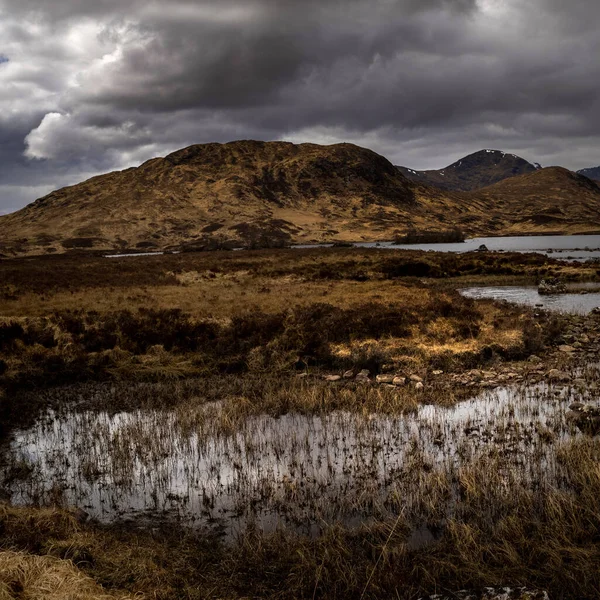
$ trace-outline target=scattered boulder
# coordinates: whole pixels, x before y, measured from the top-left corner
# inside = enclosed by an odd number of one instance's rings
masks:
[[[535,355],[531,355],[527,360],[528,360],[528,362],[535,364],[539,364],[543,362],[541,358],[539,356]]]
[[[600,315],[600,307],[596,307],[592,309],[591,314],[596,315]]]
[[[369,381],[370,371],[367,369],[363,369],[356,375],[355,380],[358,381]]]
[[[549,594],[545,591],[522,587],[517,587],[513,588],[509,587],[488,587],[478,590],[463,590],[446,594],[436,594],[429,596],[423,597],[419,600],[549,600]]]
[[[350,379],[354,378],[354,374],[355,375],[353,370],[348,370],[343,374],[343,378],[346,379]]]
[[[388,375],[384,374],[382,375],[377,375],[376,378],[376,382],[382,384],[392,384],[394,379],[394,375]]]
[[[442,370],[434,370],[433,372],[432,370],[432,375],[437,376],[441,375],[445,372]]]
[[[575,352],[576,348],[574,346],[568,345],[562,345],[557,349],[561,352],[566,353],[570,353]]]
[[[544,295],[563,294],[567,292],[567,288],[565,284],[556,278],[549,278],[541,281],[538,287],[538,292],[540,295]]]
[[[424,388],[424,386],[422,382],[416,382],[414,386],[416,390],[423,390]]]
[[[571,376],[567,373],[563,371],[556,369],[551,369],[546,375],[547,379],[552,382],[569,383],[571,380]]]
[[[489,251],[488,247],[484,244],[481,244],[476,251],[479,252],[487,252]]]
[[[414,383],[422,383],[423,379],[419,376],[415,374],[411,374],[413,375],[410,375],[410,381]]]
[[[406,383],[406,378],[401,376],[396,376],[398,377],[394,377],[393,382],[392,380],[393,385],[398,386],[404,386]]]
[[[336,382],[341,380],[342,378],[341,376],[337,375],[328,375],[324,377],[327,382]]]

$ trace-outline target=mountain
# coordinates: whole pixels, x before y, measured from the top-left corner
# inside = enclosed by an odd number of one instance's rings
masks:
[[[496,150],[480,150],[465,157],[443,169],[437,170],[417,171],[404,167],[398,167],[401,173],[413,181],[447,190],[464,191],[473,191],[493,184],[502,180],[522,174],[535,172],[541,168],[539,164],[532,164],[515,155]]]
[[[292,241],[314,241],[372,238],[377,230],[388,232],[395,223],[402,222],[416,201],[413,186],[388,160],[369,150],[349,144],[326,146],[280,142],[239,141],[226,144],[195,145],[124,171],[98,176],[82,183],[53,192],[17,212],[0,218],[0,252],[5,254],[62,251],[66,249],[161,249],[188,246],[202,247],[227,242],[236,245],[278,245]]]
[[[457,192],[410,181],[386,159],[370,150],[349,144],[326,145],[241,141],[224,144],[196,145],[144,163],[139,167],[99,176],[82,183],[56,191],[11,214],[0,217],[0,255],[7,257],[28,254],[57,253],[74,250],[122,251],[206,249],[237,246],[256,247],[340,241],[384,241],[409,231],[446,231],[458,227],[469,235],[535,233],[574,233],[600,229],[600,187],[585,177],[560,168],[536,170],[473,192]]]
[[[542,228],[546,233],[584,232],[598,232],[600,221],[600,186],[588,178],[561,167],[548,167],[535,172],[510,178],[470,194],[480,206],[488,206],[493,212],[489,221],[491,232],[496,225],[505,235],[517,234],[539,233]],[[504,215],[503,219],[498,219],[498,215]]]
[[[585,176],[591,179],[596,181],[600,181],[600,166],[596,167],[588,168],[577,171],[578,174]]]

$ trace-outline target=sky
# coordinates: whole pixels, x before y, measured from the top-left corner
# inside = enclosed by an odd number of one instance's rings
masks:
[[[168,0],[0,0],[0,214],[10,212],[57,188],[81,181],[96,174],[128,167],[192,144],[250,139],[324,143],[350,142],[376,150],[396,164],[418,169],[441,168],[474,151],[487,147],[518,154],[530,161],[576,169],[600,165],[600,3],[596,0],[311,0]]]

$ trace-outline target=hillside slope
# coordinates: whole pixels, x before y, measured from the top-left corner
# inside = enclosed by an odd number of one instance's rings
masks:
[[[579,174],[585,176],[591,179],[596,181],[600,181],[600,166],[596,167],[594,167],[583,169],[576,172]]]
[[[36,249],[105,248],[161,248],[192,244],[203,245],[208,240],[230,240],[245,244],[276,244],[291,241],[323,241],[333,237],[358,239],[380,226],[387,230],[416,201],[412,186],[386,159],[369,150],[348,144],[325,146],[271,142],[240,141],[227,144],[211,144],[191,146],[163,158],[152,159],[139,167],[96,177],[80,184],[56,191],[13,214],[0,218],[0,238],[6,252]]]
[[[417,171],[404,167],[398,167],[401,173],[411,180],[422,184],[434,186],[442,189],[458,191],[473,191],[493,184],[508,178],[523,174],[535,172],[541,166],[532,164],[513,154],[488,149],[479,151],[465,157],[443,169],[437,170]]]
[[[544,169],[509,179],[472,193],[449,191],[408,181],[388,160],[367,149],[348,144],[326,145],[246,141],[192,146],[162,158],[153,159],[136,168],[108,174],[53,192],[15,213],[0,217],[0,255],[9,256],[82,250],[121,251],[204,249],[241,246],[250,247],[277,246],[293,243],[319,243],[337,241],[385,241],[413,229],[435,231],[461,228],[468,235],[502,235],[522,233],[575,233],[600,229],[600,188],[593,181],[560,168]]]
[[[538,233],[542,229],[548,233],[581,232],[598,232],[600,220],[600,186],[588,178],[561,167],[549,167],[536,172],[508,179],[470,194],[477,205],[489,207],[493,212],[489,223],[492,228],[498,224],[501,231],[505,234],[519,234]],[[504,215],[500,223],[497,215]]]

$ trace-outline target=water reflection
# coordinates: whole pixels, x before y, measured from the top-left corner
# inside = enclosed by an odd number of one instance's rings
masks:
[[[483,286],[467,288],[460,290],[461,294],[469,298],[503,300],[508,302],[547,309],[555,311],[578,314],[588,314],[595,308],[600,306],[600,293],[594,292],[581,294],[571,289],[572,293],[552,295],[539,295],[537,287],[527,286]],[[598,288],[598,283],[593,283],[594,289]]]
[[[458,470],[483,458],[502,457],[501,466],[523,485],[558,484],[563,476],[555,455],[555,445],[581,435],[564,418],[572,399],[588,401],[587,392],[537,386],[495,390],[449,409],[431,405],[421,406],[416,413],[397,417],[340,412],[326,415],[253,416],[232,428],[226,423],[219,404],[206,405],[193,415],[187,410],[133,412],[113,414],[102,412],[49,412],[30,429],[16,433],[5,453],[5,464],[0,473],[13,504],[40,504],[59,501],[82,508],[101,521],[144,517],[177,519],[187,524],[200,526],[217,525],[229,536],[252,522],[267,531],[283,524],[314,536],[325,523],[341,522],[350,525],[401,511],[416,524],[443,518],[452,503],[450,490]]]

